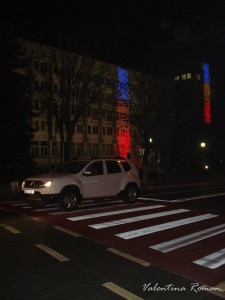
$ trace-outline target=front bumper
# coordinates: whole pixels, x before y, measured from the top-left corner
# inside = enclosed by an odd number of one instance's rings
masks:
[[[25,191],[22,191],[22,193],[24,200],[28,202],[30,204],[37,205],[41,206],[41,205],[57,203],[59,195],[57,194],[41,194],[40,192],[36,191],[34,191],[34,194],[28,194],[23,192]]]

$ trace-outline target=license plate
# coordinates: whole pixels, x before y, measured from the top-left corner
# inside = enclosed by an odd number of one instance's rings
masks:
[[[24,193],[27,194],[34,194],[34,190],[24,190]]]

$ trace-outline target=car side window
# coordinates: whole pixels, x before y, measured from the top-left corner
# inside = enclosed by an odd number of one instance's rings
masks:
[[[117,161],[109,160],[107,161],[106,162],[107,173],[109,174],[120,173],[122,172],[120,167]]]
[[[127,161],[121,161],[121,163],[123,167],[126,172],[130,170],[131,170],[131,166],[130,165]]]
[[[95,162],[94,162],[88,166],[87,171],[90,171],[90,175],[88,176],[94,176],[103,175],[103,162],[101,161],[97,161]]]

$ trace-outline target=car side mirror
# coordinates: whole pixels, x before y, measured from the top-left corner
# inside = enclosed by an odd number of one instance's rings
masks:
[[[92,172],[91,171],[88,167],[83,173],[83,176],[90,176]]]

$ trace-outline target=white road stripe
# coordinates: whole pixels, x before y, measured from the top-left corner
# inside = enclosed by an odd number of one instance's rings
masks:
[[[212,194],[199,196],[193,197],[183,198],[170,201],[172,202],[184,202],[194,200],[208,198],[220,196],[224,196],[225,194],[225,193],[219,193],[215,194]]]
[[[155,205],[153,206],[148,206],[137,208],[127,209],[114,211],[110,211],[101,213],[91,214],[80,216],[68,218],[67,219],[72,221],[76,221],[95,218],[101,217],[114,215],[126,213],[130,212],[134,212],[139,211],[148,210],[152,209],[165,207],[166,206],[159,205]]]
[[[146,197],[148,196],[144,197],[140,197],[137,199],[142,200],[149,201],[164,202],[168,202],[166,203],[170,202],[174,203],[175,202],[183,202],[195,200],[201,199],[214,197],[221,196],[225,195],[225,193],[216,193],[218,194],[213,194],[197,196],[184,198],[177,199],[171,200],[173,199],[169,200],[156,198]]]
[[[24,203],[16,203],[10,205],[12,206],[22,206],[27,205],[27,202],[22,202]]]
[[[201,215],[193,217],[183,219],[175,221],[165,223],[143,228],[136,230],[121,233],[114,235],[126,240],[153,233],[165,230],[184,225],[193,223],[212,218],[217,217],[217,215],[209,214],[203,214],[205,215]]]
[[[5,204],[16,204],[24,202],[25,201],[21,201],[16,200],[12,201],[3,201],[0,203]]]
[[[42,250],[48,254],[52,256],[58,260],[61,261],[68,261],[70,260],[66,257],[62,255],[56,251],[49,247],[43,244],[36,244],[36,247],[40,248]]]
[[[194,243],[208,238],[219,234],[225,232],[225,223],[221,225],[217,226],[197,232],[171,240],[149,247],[155,250],[165,253]]]
[[[145,197],[138,197],[138,200],[142,200],[153,201],[167,201],[168,203],[168,200],[165,200],[157,198]]]
[[[195,261],[194,262],[194,263],[211,269],[215,269],[225,264],[225,248],[224,248],[220,250],[204,257],[199,259]]]
[[[17,234],[22,233],[20,231],[13,227],[9,225],[5,224],[0,224],[0,226],[11,232],[15,234]]]
[[[132,293],[124,289],[117,285],[112,282],[106,282],[108,283],[104,283],[103,286],[108,289],[120,296],[124,299],[131,300],[144,300],[144,299],[139,297]]]
[[[93,207],[93,206],[86,208],[82,209],[84,208],[81,206],[79,206],[80,210],[73,211],[67,212],[64,211],[49,213],[51,215],[58,215],[76,213],[84,212],[88,211],[97,210],[95,209],[99,210],[97,211],[102,210],[107,208],[105,206],[101,207]],[[127,207],[127,205],[122,204],[118,204],[116,205],[110,206],[110,208]],[[136,205],[140,205],[142,204],[138,204]]]
[[[52,207],[48,208],[43,208],[39,209],[35,209],[33,210],[37,212],[52,211],[59,211],[59,208],[55,207]]]
[[[130,260],[143,266],[150,266],[150,263],[146,261],[130,255],[128,254],[113,248],[108,248],[107,251],[109,251],[113,253],[123,257]]]
[[[131,223],[144,220],[156,218],[170,215],[175,214],[186,212],[190,211],[191,210],[183,209],[178,209],[174,210],[156,213],[144,215],[128,218],[121,219],[107,222],[97,224],[89,225],[89,227],[91,227],[95,229],[100,229],[124,224]]]
[[[82,236],[74,232],[59,226],[54,226],[54,228],[68,234],[75,237],[79,237]]]

